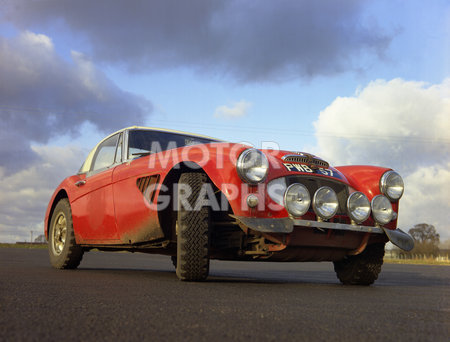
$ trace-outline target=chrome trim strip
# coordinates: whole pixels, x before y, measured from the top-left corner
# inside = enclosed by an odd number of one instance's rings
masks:
[[[123,159],[122,158],[123,162],[127,162],[131,160],[128,155],[128,143],[129,129],[125,129],[124,131],[123,140],[123,151],[122,155]]]
[[[297,154],[286,154],[288,155],[284,155],[280,158],[284,161],[286,161],[286,159],[295,158],[296,158],[304,160],[305,164],[307,162],[312,162],[314,158],[314,157],[307,155],[301,154],[303,155]]]
[[[298,154],[286,154],[288,155],[284,155],[280,158],[283,160],[284,160],[289,157],[295,157],[293,156],[300,157],[302,156]]]
[[[379,227],[365,226],[347,224],[327,222],[322,222],[305,220],[297,219],[292,219],[294,226],[298,226],[311,227],[327,229],[344,230],[360,232],[366,232],[380,234],[384,234],[383,229]]]
[[[315,156],[305,153],[297,154],[288,154],[281,157],[282,160],[286,162],[294,163],[307,164],[316,165],[317,167],[328,168],[330,167],[329,163]]]
[[[354,225],[338,223],[313,221],[289,218],[290,217],[273,219],[267,218],[261,218],[245,217],[233,215],[229,215],[238,220],[239,223],[251,229],[262,232],[291,233],[295,227],[312,227],[316,228],[342,230],[361,232],[366,232],[378,234],[385,234],[382,228],[378,227]]]
[[[257,218],[238,216],[229,214],[231,215],[228,215],[236,219],[240,225],[251,229],[257,231],[267,233],[291,233],[293,230],[293,224],[291,219],[287,217],[283,218],[272,219],[264,218]]]
[[[290,217],[273,219],[267,218],[259,218],[245,217],[230,215],[231,217],[235,218],[245,233],[247,228],[266,233],[292,233],[296,227],[312,227],[320,229],[329,229],[349,231],[378,234],[383,234],[395,245],[404,250],[409,251],[414,247],[414,241],[412,237],[398,228],[394,230],[372,226],[364,226],[338,223],[314,221],[288,218]]]

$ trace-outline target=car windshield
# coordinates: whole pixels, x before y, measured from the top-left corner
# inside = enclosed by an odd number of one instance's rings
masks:
[[[219,140],[204,138],[196,136],[186,135],[175,133],[146,130],[130,130],[128,136],[128,158],[150,154],[181,147],[199,144],[218,142]]]

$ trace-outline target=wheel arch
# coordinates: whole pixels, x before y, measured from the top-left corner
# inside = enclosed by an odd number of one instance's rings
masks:
[[[220,189],[211,178],[206,169],[201,167],[200,165],[194,162],[185,161],[177,164],[169,171],[164,179],[161,183],[161,189],[168,189],[169,193],[171,193],[169,205],[162,210],[158,211],[158,219],[165,236],[172,241],[176,241],[176,235],[175,226],[177,218],[177,213],[174,209],[173,200],[173,184],[177,183],[183,173],[192,173],[196,172],[205,174],[207,176],[208,182],[213,186],[216,191],[216,197],[221,196],[226,197],[218,202],[221,203],[220,201],[226,201],[228,208],[231,208],[230,204],[224,193]],[[159,192],[158,196],[162,194]]]
[[[46,218],[45,227],[45,234],[47,241],[48,239],[48,233],[52,216],[55,208],[57,204],[60,200],[65,198],[69,199],[67,192],[64,188],[61,188],[56,194],[53,199],[50,209]]]

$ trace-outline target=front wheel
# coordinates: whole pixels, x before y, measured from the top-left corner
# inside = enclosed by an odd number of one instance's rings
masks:
[[[76,244],[73,228],[71,208],[68,199],[64,198],[58,202],[53,212],[50,223],[48,235],[49,237],[48,246],[50,261],[53,267],[60,269],[72,269],[77,268],[80,263],[83,256],[83,249]]]
[[[176,274],[180,280],[189,281],[201,281],[206,279],[209,273],[209,239],[210,211],[209,207],[198,203],[201,199],[203,186],[207,183],[207,176],[202,173],[185,173],[181,175],[179,182],[178,199],[177,232],[177,251]]]
[[[338,278],[344,285],[370,285],[377,279],[379,274],[381,271],[381,267],[383,263],[384,251],[385,243],[375,243],[367,246],[365,250],[360,254],[353,256],[348,256],[342,260],[334,262],[334,268]]]

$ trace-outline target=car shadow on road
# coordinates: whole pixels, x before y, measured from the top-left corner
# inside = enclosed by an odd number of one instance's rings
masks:
[[[250,275],[242,273],[238,271],[234,272],[230,272],[212,271],[207,279],[202,282],[179,282],[187,284],[201,283],[206,284],[223,284],[227,283],[244,284],[268,284],[275,285],[298,284],[332,285],[341,286],[338,280],[333,278],[335,274],[323,274],[323,272],[317,272],[320,274],[306,274],[305,272],[299,271],[288,274],[284,272],[280,272],[276,271],[267,271],[259,273],[254,272]],[[99,268],[89,267],[79,267],[78,272],[91,274],[89,276],[103,275],[107,274],[122,277],[128,277],[132,279],[140,278],[171,281],[179,281],[174,270],[166,269],[132,268],[109,268],[103,267]]]
[[[308,284],[344,287],[348,287],[341,284],[335,277],[334,272],[314,271],[303,271],[301,270],[288,272],[273,270],[261,272],[253,272],[250,274],[242,274],[242,271],[216,271],[212,270],[208,278],[202,283],[211,284],[267,284],[276,285],[299,284],[308,285]],[[446,277],[441,274],[425,275],[419,271],[403,271],[398,272],[390,271],[381,272],[379,279],[371,286],[380,287],[422,287],[447,286],[450,284],[448,276]],[[114,267],[108,268],[80,267],[79,272],[101,275],[109,274],[119,276],[130,277],[130,279],[140,278],[170,281],[178,281],[174,270],[166,269],[134,268]],[[183,283],[194,283],[192,282],[180,282]],[[443,271],[447,271],[446,267]]]

